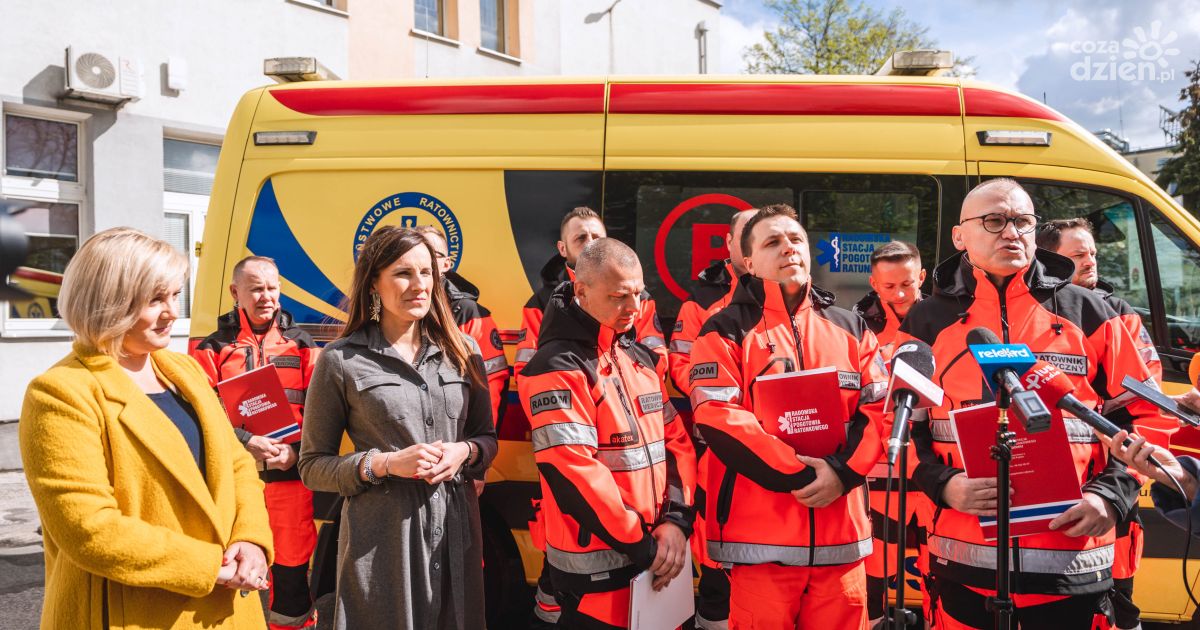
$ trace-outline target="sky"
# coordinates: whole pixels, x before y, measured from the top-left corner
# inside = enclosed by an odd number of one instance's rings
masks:
[[[1144,0],[1139,2],[1112,0],[959,0],[953,3],[888,0],[864,0],[866,4],[886,13],[900,7],[910,21],[928,27],[928,36],[939,48],[952,50],[958,58],[973,57],[976,79],[1015,90],[1047,103],[1091,131],[1109,129],[1129,140],[1132,148],[1151,148],[1166,144],[1159,123],[1160,105],[1176,111],[1181,107],[1179,92],[1186,83],[1185,73],[1200,56],[1200,0]],[[720,73],[743,72],[742,50],[761,40],[765,31],[773,30],[779,19],[762,0],[724,0],[720,31]]]

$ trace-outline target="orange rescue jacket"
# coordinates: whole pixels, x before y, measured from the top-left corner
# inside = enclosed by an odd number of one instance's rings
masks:
[[[1122,321],[1097,293],[1069,283],[1074,267],[1070,259],[1039,249],[1029,268],[1009,278],[1002,292],[960,252],[935,268],[933,296],[916,304],[902,324],[900,343],[911,335],[933,347],[936,367],[934,381],[946,391],[943,406],[929,410],[928,421],[914,422],[912,436],[918,459],[913,479],[937,506],[928,541],[933,575],[975,588],[995,588],[995,556],[993,543],[984,540],[977,517],[951,509],[941,498],[946,481],[963,470],[947,413],[994,399],[980,369],[967,348],[966,333],[979,326],[994,331],[1006,343],[1026,343],[1040,359],[1055,365],[1075,383],[1074,397],[1094,408],[1125,393],[1119,383],[1126,374],[1145,381],[1151,377]],[[1059,531],[1013,539],[1012,592],[1022,594],[1067,595],[1098,592],[1110,588],[1114,535],[1113,529],[1099,537],[1069,537]],[[1064,418],[1081,490],[1101,496],[1113,507],[1118,523],[1126,519],[1137,498],[1140,482],[1117,460],[1111,460],[1089,426],[1070,416]],[[1147,403],[1133,400],[1107,414],[1115,424],[1169,430],[1175,426]]]
[[[574,580],[579,593],[626,587],[631,576],[649,567],[657,553],[652,528],[667,521],[675,524],[690,536],[693,515],[691,489],[694,485],[695,455],[685,429],[668,398],[663,377],[665,370],[658,355],[634,340],[634,330],[621,334],[597,322],[575,302],[573,283],[564,283],[554,292],[547,310],[539,348],[526,366],[518,384],[520,401],[531,422],[534,454],[541,477],[547,560],[557,579]]]
[[[478,303],[479,291],[477,287],[454,272],[449,272],[442,276],[456,324],[461,331],[475,339],[480,349],[492,404],[493,417],[497,425],[501,421],[508,383],[509,370],[500,335],[489,310]]]
[[[732,297],[736,282],[731,263],[727,260],[714,262],[697,275],[698,284],[697,289],[680,307],[669,344],[669,372],[675,386],[681,393],[688,394],[690,390],[687,379],[690,368],[691,350],[702,327],[708,318],[728,305]]]
[[[712,454],[707,483],[706,523],[709,555],[716,561],[739,564],[778,563],[797,566],[840,565],[858,561],[872,553],[871,529],[862,488],[864,478],[882,452],[880,424],[886,385],[885,367],[879,357],[877,340],[857,315],[833,305],[833,294],[812,286],[794,314],[787,313],[779,284],[741,275],[738,287],[729,306],[709,319],[692,349],[691,398],[696,422]],[[825,508],[806,508],[789,493],[815,480],[815,472],[798,461],[792,448],[766,431],[754,412],[753,383],[757,376],[836,365],[840,383],[840,397],[846,408],[846,447],[826,458],[844,486],[844,495]]]

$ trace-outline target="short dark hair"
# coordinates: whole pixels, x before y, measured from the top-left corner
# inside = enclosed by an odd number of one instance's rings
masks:
[[[1092,224],[1087,218],[1080,217],[1068,219],[1059,219],[1048,221],[1038,227],[1035,239],[1037,247],[1055,252],[1061,246],[1062,232],[1072,229],[1082,229],[1094,235],[1094,229]]]
[[[598,213],[589,207],[585,206],[580,206],[573,209],[564,215],[560,223],[560,240],[564,240],[564,232],[569,222],[574,219],[595,219],[600,220]]]
[[[768,219],[781,216],[793,219],[799,222],[798,214],[795,209],[788,205],[783,203],[767,205],[759,209],[744,225],[739,243],[744,256],[749,256],[752,252],[752,232],[756,225]],[[801,230],[807,235],[802,225]]]
[[[919,267],[921,264],[921,258],[920,251],[914,244],[902,241],[891,241],[881,246],[874,249],[870,258],[870,264],[872,269],[880,262],[885,262],[904,263],[910,260],[916,260]]]
[[[274,268],[278,271],[278,267],[274,259],[269,257],[263,256],[252,255],[244,258],[237,262],[234,267],[232,273],[232,281],[236,282],[242,273],[246,265],[250,263],[260,263],[267,264]]]

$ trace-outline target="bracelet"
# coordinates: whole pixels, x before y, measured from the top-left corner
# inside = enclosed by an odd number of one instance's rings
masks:
[[[370,485],[379,485],[383,483],[383,480],[377,477],[374,473],[371,465],[374,456],[380,453],[379,449],[374,448],[367,451],[362,460],[362,475]]]
[[[473,442],[467,439],[466,443],[468,446],[469,452],[468,457],[466,460],[467,467],[476,463],[479,452],[478,446]]]

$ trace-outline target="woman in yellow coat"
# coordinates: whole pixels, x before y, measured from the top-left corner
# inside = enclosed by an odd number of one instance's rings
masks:
[[[187,270],[186,259],[167,244],[130,228],[117,228],[96,234],[84,244],[65,270],[58,310],[77,337],[72,353],[29,384],[19,425],[20,445],[27,478],[42,521],[47,581],[41,623],[44,629],[137,628],[265,628],[261,602],[255,591],[266,588],[272,537],[254,462],[237,440],[219,402],[198,365],[188,356],[166,350],[177,311],[175,304]]]

